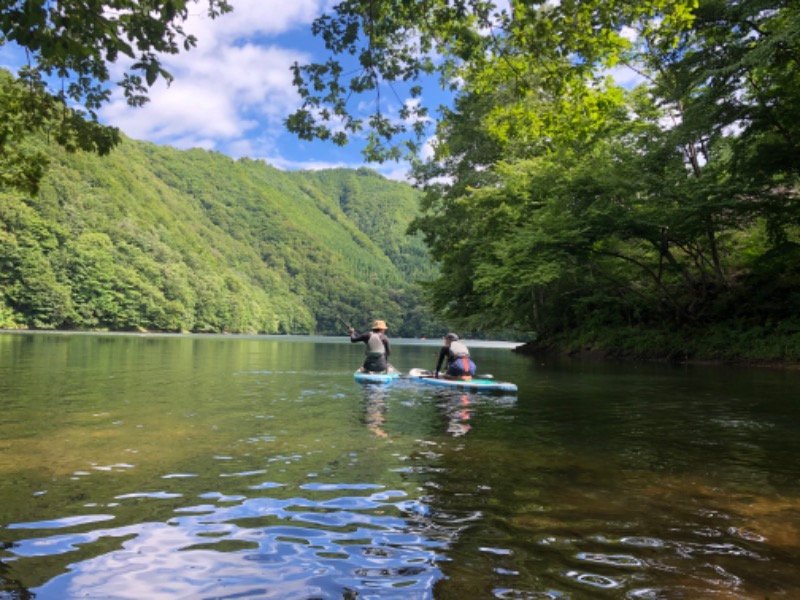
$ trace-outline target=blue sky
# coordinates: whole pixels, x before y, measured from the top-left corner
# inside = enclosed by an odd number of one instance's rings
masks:
[[[190,16],[184,29],[198,38],[198,47],[175,56],[164,56],[165,67],[176,78],[169,87],[161,80],[150,91],[151,101],[142,108],[130,108],[117,90],[111,102],[100,111],[100,121],[120,128],[128,137],[183,149],[196,148],[217,151],[235,158],[246,157],[262,160],[284,170],[342,167],[357,168],[365,164],[360,153],[362,142],[356,138],[344,148],[328,142],[304,142],[285,130],[283,120],[300,106],[300,99],[292,83],[291,65],[296,61],[302,64],[327,58],[322,42],[311,34],[311,22],[334,4],[334,0],[230,0],[235,11],[212,21],[206,14],[206,0],[190,5]],[[400,101],[407,101],[408,89],[399,84],[381,92],[383,114],[396,114]],[[18,48],[8,45],[0,48],[0,65],[14,72],[24,57]],[[403,180],[407,174],[407,165],[400,163],[368,164],[388,178]],[[446,98],[436,85],[426,85],[422,100],[432,110]],[[622,84],[629,84],[633,73],[620,71],[613,74]],[[112,82],[122,78],[120,64],[117,72],[112,72]]]
[[[246,157],[262,160],[284,170],[342,167],[357,168],[365,164],[360,153],[362,145],[357,138],[343,148],[330,143],[302,141],[285,130],[283,120],[300,106],[300,99],[292,83],[291,64],[325,60],[323,43],[311,34],[311,23],[332,4],[325,0],[231,0],[234,11],[214,20],[207,17],[205,0],[190,5],[190,15],[184,29],[198,38],[197,47],[180,55],[164,57],[165,68],[176,78],[169,87],[160,80],[150,91],[150,102],[141,108],[129,108],[120,92],[115,91],[112,101],[99,112],[100,121],[120,128],[128,137],[183,149],[198,148],[217,151],[235,158]],[[18,48],[8,45],[0,48],[0,65],[14,72],[24,56]],[[395,163],[367,165],[393,179],[403,179],[407,170],[406,165]],[[397,97],[383,92],[383,101],[398,104]],[[406,91],[396,85],[394,91],[402,99]],[[119,72],[112,72],[112,81],[119,81]]]

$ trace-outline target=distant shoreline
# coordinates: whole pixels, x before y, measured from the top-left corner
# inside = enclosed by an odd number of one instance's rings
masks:
[[[544,344],[537,342],[528,342],[513,349],[514,352],[530,356],[553,357],[557,356],[582,361],[608,361],[662,363],[682,365],[732,366],[774,368],[792,370],[800,370],[800,361],[788,359],[761,358],[741,356],[727,356],[710,357],[677,350],[659,353],[644,353],[638,354],[630,349],[620,348],[610,348],[598,349],[588,346],[573,348],[563,348],[556,343]]]
[[[210,338],[241,339],[269,339],[306,342],[310,341],[328,343],[349,342],[349,336],[345,334],[338,335],[326,334],[277,334],[190,332],[129,331],[85,330],[8,329],[0,329],[0,334],[53,335],[110,336],[143,337]],[[466,343],[473,348],[494,348],[515,350],[522,346],[524,342],[513,342],[498,340],[475,340],[465,339]],[[442,342],[438,337],[430,338],[394,338],[390,336],[390,340],[393,345],[418,345],[436,347],[442,346]]]

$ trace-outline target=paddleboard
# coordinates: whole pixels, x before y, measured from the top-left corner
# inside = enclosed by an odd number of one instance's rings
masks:
[[[357,371],[354,374],[355,380],[360,383],[373,384],[388,384],[399,378],[400,374],[399,372],[378,373]]]
[[[474,392],[485,392],[516,393],[518,389],[517,385],[509,382],[483,378],[475,378],[465,381],[466,380],[449,379],[442,377],[435,378],[432,372],[422,369],[415,368],[409,371],[408,378],[413,379],[425,384]]]

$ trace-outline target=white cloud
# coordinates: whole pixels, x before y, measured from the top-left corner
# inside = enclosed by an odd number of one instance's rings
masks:
[[[620,65],[606,71],[605,75],[610,76],[616,84],[627,89],[631,89],[636,86],[644,82],[645,78],[635,70],[627,66]]]
[[[634,29],[628,26],[624,26],[620,31],[620,36],[626,39],[632,43],[636,42],[639,37],[638,32]]]
[[[170,87],[159,81],[149,92],[151,101],[142,108],[129,108],[118,88],[113,90],[113,100],[100,111],[102,121],[118,127],[130,137],[184,149],[194,147],[220,151],[235,158],[244,156],[259,157],[280,168],[328,168],[342,166],[357,167],[364,164],[359,149],[364,140],[364,133],[354,134],[349,148],[341,149],[330,143],[306,145],[285,130],[283,120],[300,105],[301,100],[292,84],[291,66],[294,62],[307,63],[320,58],[311,54],[321,43],[310,36],[310,25],[313,20],[333,7],[340,0],[231,0],[234,11],[213,20],[206,15],[206,2],[188,3],[190,15],[184,26],[186,32],[198,37],[197,47],[187,52],[162,57],[165,67],[176,78]],[[399,105],[407,91],[402,83],[381,91],[383,114],[399,123]],[[618,67],[608,72],[622,86],[631,87],[642,80],[634,71],[625,67]],[[406,165],[392,164],[376,168],[391,179],[405,179]],[[426,97],[431,109],[442,95],[432,78],[426,84]],[[113,67],[112,81],[119,81],[127,63],[121,61]],[[0,62],[16,62],[8,44],[0,53]],[[374,110],[374,99],[365,98],[355,112]],[[631,29],[620,33],[635,42],[636,32]],[[418,103],[419,99],[405,99],[409,106]],[[499,7],[508,8],[508,0],[500,0]]]
[[[410,170],[410,166],[406,163],[386,163],[382,165],[368,165],[369,167],[374,169],[388,179],[406,183],[412,183],[412,179],[409,174]]]
[[[261,159],[277,168],[285,170],[318,170],[340,168],[347,168],[354,169],[363,166],[360,164],[348,164],[344,161],[328,161],[318,160],[296,161],[279,156],[261,157]]]
[[[281,34],[300,26],[306,26],[321,13],[324,3],[320,0],[232,0],[233,11],[213,20],[207,16],[202,1],[190,9],[190,16],[185,25],[185,31],[198,37],[198,48],[204,51],[213,50],[216,46],[225,45],[241,39],[253,39],[260,36],[271,36]]]
[[[291,171],[298,170],[319,170],[340,168],[357,169],[366,166],[376,171],[388,179],[410,183],[409,175],[410,167],[409,163],[402,163],[366,164],[362,161],[355,162],[346,160],[336,161],[313,160],[301,161],[292,160],[279,156],[260,156],[259,159],[279,169]]]
[[[119,90],[115,90],[113,100],[99,113],[104,122],[118,127],[130,137],[185,148],[196,147],[218,150],[236,157],[274,151],[274,138],[285,134],[282,120],[301,103],[292,82],[291,65],[295,62],[309,62],[312,58],[302,49],[269,45],[269,38],[296,29],[308,40],[310,23],[320,12],[320,0],[233,0],[234,11],[214,20],[205,15],[201,4],[192,6],[184,29],[198,38],[198,45],[190,51],[161,57],[165,67],[175,78],[169,88],[163,83],[156,84],[149,92],[150,102],[141,108],[130,108]],[[119,75],[127,65],[114,65]]]
[[[364,164],[360,151],[364,134],[355,134],[346,150],[329,143],[306,144],[287,132],[283,120],[301,105],[301,100],[292,83],[291,65],[296,62],[304,64],[321,58],[312,56],[313,46],[322,46],[310,34],[311,22],[338,2],[331,0],[232,0],[233,12],[213,20],[206,15],[204,3],[190,4],[190,16],[184,26],[186,32],[197,37],[197,46],[189,51],[162,57],[164,67],[176,78],[170,87],[160,82],[149,91],[150,102],[141,108],[130,108],[117,89],[113,99],[100,113],[102,120],[121,129],[129,137],[184,149],[195,147],[223,152],[235,158],[246,157],[258,158],[282,169],[358,168]],[[374,167],[390,179],[405,180],[408,166],[394,163]],[[384,90],[383,108],[393,121],[399,118],[396,98],[390,90]],[[118,81],[127,64],[115,65]],[[342,123],[331,122],[334,131],[340,130]]]
[[[423,161],[427,161],[433,159],[435,155],[435,148],[439,142],[438,137],[435,135],[427,138],[423,144],[420,151],[420,157]]]

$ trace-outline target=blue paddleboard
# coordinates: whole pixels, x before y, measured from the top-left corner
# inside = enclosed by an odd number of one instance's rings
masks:
[[[475,378],[468,380],[449,379],[442,377],[435,378],[430,371],[420,369],[410,369],[408,377],[425,384],[467,391],[478,392],[482,391],[486,392],[517,393],[518,389],[517,385],[509,382],[480,378]]]
[[[360,383],[379,384],[388,384],[399,377],[399,372],[382,373],[378,373],[355,371],[354,376],[355,380]]]

